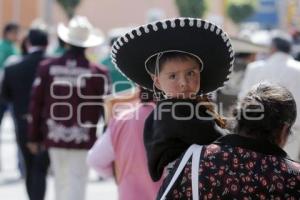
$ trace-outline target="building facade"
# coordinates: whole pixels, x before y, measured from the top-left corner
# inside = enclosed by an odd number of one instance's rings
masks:
[[[179,15],[173,0],[132,0],[128,1],[120,0],[82,0],[76,11],[76,14],[87,16],[91,22],[94,25],[106,32],[115,27],[134,26],[146,23],[147,19],[147,13],[152,10],[159,8],[163,12],[165,17],[175,17]],[[38,18],[54,27],[56,26],[58,22],[67,22],[68,20],[61,7],[57,4],[55,0],[0,0],[0,28],[2,28],[4,24],[10,21],[14,21],[20,23],[24,28],[28,28],[31,24],[32,21]]]

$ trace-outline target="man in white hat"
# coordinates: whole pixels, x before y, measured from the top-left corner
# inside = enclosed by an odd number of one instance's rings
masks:
[[[93,64],[86,58],[85,53],[86,48],[98,45],[102,43],[104,39],[102,34],[91,25],[86,17],[75,16],[69,23],[68,28],[61,23],[58,28],[58,37],[71,46],[69,50],[62,56],[58,58],[48,60],[42,63],[39,68],[33,86],[30,109],[31,117],[29,128],[29,138],[30,142],[28,146],[33,153],[38,152],[38,144],[42,144],[49,149],[50,159],[53,167],[55,179],[56,200],[83,200],[85,195],[86,181],[88,173],[88,169],[86,163],[86,157],[88,149],[92,147],[96,139],[96,126],[99,118],[104,115],[103,106],[103,97],[108,91],[108,82],[107,73],[104,69],[97,65]]]

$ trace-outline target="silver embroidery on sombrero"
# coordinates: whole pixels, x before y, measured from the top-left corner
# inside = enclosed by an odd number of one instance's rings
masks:
[[[128,33],[131,39],[134,39],[134,36],[132,32],[130,32]]]
[[[127,43],[129,41],[126,35],[121,38],[123,38],[125,43]]]
[[[117,56],[115,55],[117,52],[118,51],[114,48],[112,48],[111,52],[112,50],[112,56],[115,57]]]
[[[214,32],[215,26],[214,24],[211,24],[210,29],[211,32]]]
[[[200,28],[201,26],[202,25],[201,20],[197,20],[197,27]]]
[[[113,48],[117,49],[118,51],[120,48],[119,46],[116,41],[113,46]]]
[[[185,19],[183,18],[181,19],[180,20],[180,26],[183,27],[185,26]]]
[[[154,31],[158,31],[158,27],[157,27],[156,23],[152,23],[151,25]]]
[[[228,38],[226,33],[222,32],[221,36],[224,42],[227,42]]]
[[[167,21],[163,21],[162,24],[163,29],[167,29],[168,27],[167,23],[165,22]]]
[[[226,33],[222,32],[220,28],[217,27],[213,24],[209,23],[209,22],[198,19],[188,18],[179,18],[180,22],[180,26],[183,27],[186,25],[185,22],[186,19],[190,20],[189,21],[189,25],[191,26],[195,25],[194,24],[195,19],[197,21],[196,25],[199,29],[201,26],[202,22],[204,22],[204,28],[207,29],[210,27],[210,31],[212,31],[212,33],[215,29],[216,28],[216,32],[217,36],[221,31],[222,33],[222,38],[225,43],[228,39]],[[133,32],[135,31],[138,36],[140,36],[142,35],[142,31],[141,33],[140,28],[144,29],[145,34],[150,32],[149,28],[145,25],[144,26],[137,28],[132,31],[128,33],[130,38],[134,40],[134,36]],[[169,22],[171,23],[171,27],[174,28],[176,27],[175,19],[171,20],[167,20],[160,22],[162,24],[163,29],[167,29],[168,27],[167,23],[165,22]],[[158,31],[158,28],[157,23],[159,23],[159,22],[156,22],[149,25],[153,26],[152,27],[154,31]],[[128,40],[126,37],[126,35],[120,38],[123,38],[124,42],[128,42]],[[123,44],[123,42],[121,40],[120,46],[124,45]]]
[[[231,44],[229,40],[228,40],[226,44],[227,47],[231,46]]]
[[[145,25],[144,27],[143,25],[144,31],[145,33],[149,33],[150,31],[147,25]]]
[[[208,23],[210,22],[205,22],[204,27],[206,30],[208,29],[210,24]]]
[[[117,42],[121,48],[123,46],[123,42],[120,40],[124,37],[120,37],[117,41]]]
[[[192,27],[194,26],[194,19],[190,18],[189,19],[189,26]]]
[[[171,23],[171,27],[174,28],[176,27],[175,20],[172,20]]]
[[[218,36],[220,34],[221,30],[220,28],[217,28],[216,33]]]
[[[136,29],[135,30],[137,35],[139,36],[143,35],[142,34],[139,28],[138,28]]]

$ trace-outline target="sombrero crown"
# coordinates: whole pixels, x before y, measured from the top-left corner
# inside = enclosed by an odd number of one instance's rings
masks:
[[[151,77],[147,72],[145,65],[146,60],[156,54],[161,52],[176,51],[185,52],[198,57],[202,60],[204,66],[201,75],[201,92],[206,93],[213,91],[223,86],[228,79],[234,60],[234,52],[230,41],[226,33],[219,27],[207,21],[195,18],[176,18],[174,19],[169,19],[148,24],[135,28],[118,39],[112,46],[112,60],[116,67],[129,79],[141,86],[152,90],[153,86],[153,82]]]

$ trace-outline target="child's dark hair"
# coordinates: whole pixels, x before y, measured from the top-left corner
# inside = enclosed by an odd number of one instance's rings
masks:
[[[243,132],[243,133],[252,137],[257,138],[268,140],[274,143],[278,135],[276,135],[281,128],[286,124],[292,126],[295,121],[297,114],[296,107],[296,103],[290,91],[283,87],[278,85],[274,85],[266,82],[257,85],[248,93],[244,99],[239,102],[239,104],[233,113],[236,119],[236,129],[237,133]]]
[[[174,60],[178,59],[182,61],[191,60],[192,60],[199,64],[199,68],[203,67],[199,60],[195,57],[187,53],[175,51],[170,51],[172,52],[166,52],[162,54],[161,55],[159,59],[159,71],[163,70],[162,69],[162,67],[167,61]],[[147,70],[148,70],[153,74],[155,74],[155,69],[157,56],[153,56],[146,62]]]

